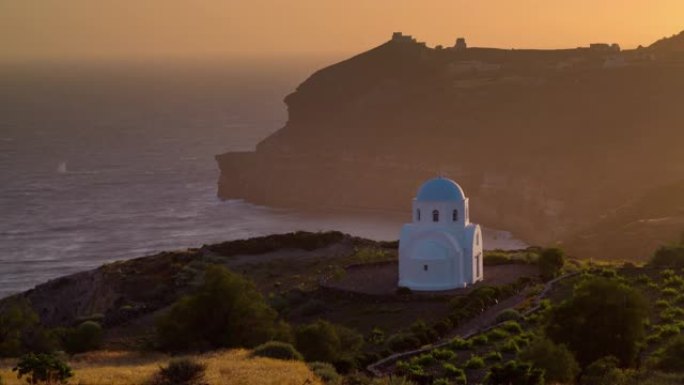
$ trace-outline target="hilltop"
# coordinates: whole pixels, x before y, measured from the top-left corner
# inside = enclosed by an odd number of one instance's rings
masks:
[[[603,221],[625,206],[650,204],[646,197],[684,180],[684,153],[681,149],[683,116],[680,112],[681,94],[684,89],[684,60],[677,50],[683,41],[681,34],[635,50],[620,50],[617,45],[599,44],[572,49],[542,50],[479,48],[431,48],[410,38],[396,38],[368,51],[314,73],[285,99],[290,117],[284,127],[261,142],[254,152],[226,153],[216,157],[221,170],[218,194],[223,199],[238,198],[261,204],[290,207],[365,208],[408,211],[417,185],[440,172],[458,181],[470,195],[472,216],[488,227],[508,229],[531,245],[561,243],[572,253],[582,252],[583,257],[633,259],[647,258],[653,248],[616,248],[614,242],[597,242],[588,249],[580,243],[586,233],[597,240],[610,235]],[[662,239],[674,239],[682,229],[680,209],[674,196],[668,195],[670,204],[659,209],[661,215],[677,219],[659,227],[655,238],[648,229],[636,228],[634,235],[651,247]],[[638,217],[639,222],[658,218]]]

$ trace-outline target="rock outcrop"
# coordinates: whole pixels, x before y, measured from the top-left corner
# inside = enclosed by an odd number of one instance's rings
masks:
[[[563,243],[571,252],[578,249],[579,235],[594,227],[602,218],[660,188],[684,180],[684,114],[680,113],[684,88],[684,62],[669,49],[675,43],[658,43],[652,47],[624,51],[583,48],[560,50],[508,50],[483,48],[433,49],[417,42],[392,41],[315,73],[285,99],[290,114],[286,126],[261,142],[254,152],[228,153],[216,156],[221,170],[218,195],[224,199],[243,199],[272,206],[407,210],[416,188],[424,180],[441,172],[459,182],[471,197],[471,215],[486,226],[510,230],[530,244]],[[626,252],[606,246],[581,250],[589,257],[637,258],[645,256],[643,248]],[[682,229],[675,226],[663,229],[658,238],[674,236]]]

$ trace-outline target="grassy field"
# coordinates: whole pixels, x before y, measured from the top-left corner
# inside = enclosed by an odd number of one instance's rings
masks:
[[[303,362],[286,361],[263,358],[251,358],[248,350],[228,350],[192,357],[207,365],[206,380],[211,385],[322,385],[321,381],[316,377]],[[133,385],[142,384],[163,365],[167,364],[171,358],[166,355],[151,353],[99,351],[76,356],[68,361],[76,374],[69,382],[70,384],[91,385]],[[26,384],[24,380],[18,380],[11,370],[12,362],[4,361],[0,363],[0,373],[5,385]]]

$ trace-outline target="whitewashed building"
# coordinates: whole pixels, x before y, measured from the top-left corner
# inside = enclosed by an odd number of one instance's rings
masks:
[[[439,177],[428,181],[421,186],[413,202],[413,222],[403,226],[400,236],[399,249],[399,286],[421,291],[446,290],[465,287],[483,279],[483,245],[480,226],[469,221],[468,199],[459,185],[450,179]]]

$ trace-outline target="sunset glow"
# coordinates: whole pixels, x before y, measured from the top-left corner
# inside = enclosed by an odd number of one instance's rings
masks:
[[[615,42],[626,48],[650,44],[657,39],[677,33],[684,28],[681,17],[684,12],[684,4],[679,0],[573,1],[523,0],[518,1],[500,0],[476,1],[452,0],[435,0],[424,2],[404,0],[258,0],[248,1],[190,0],[103,1],[81,0],[1,0],[0,5],[0,58],[121,57],[168,55],[218,55],[222,56],[280,54],[347,54],[370,48],[387,40],[393,31],[404,31],[433,46],[438,44],[451,45],[457,36],[466,36],[470,45],[479,46],[542,48],[567,48],[599,41]]]

